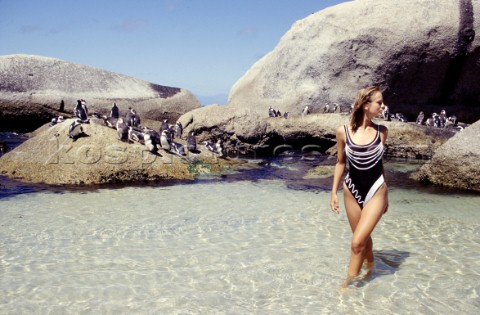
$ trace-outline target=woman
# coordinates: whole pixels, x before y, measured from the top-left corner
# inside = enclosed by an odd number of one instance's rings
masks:
[[[338,128],[336,133],[337,143],[337,161],[334,172],[334,177],[330,205],[333,212],[339,214],[339,206],[337,193],[341,179],[345,171],[347,161],[349,166],[348,171],[343,182],[344,202],[349,223],[353,233],[351,244],[351,253],[348,274],[344,285],[348,285],[360,272],[363,262],[365,262],[370,274],[373,270],[374,260],[372,249],[373,245],[371,234],[377,223],[388,208],[388,197],[387,186],[384,180],[382,158],[384,150],[384,145],[389,131],[385,126],[374,124],[373,119],[381,116],[385,106],[380,88],[371,85],[359,91],[353,105],[352,115],[349,124]]]

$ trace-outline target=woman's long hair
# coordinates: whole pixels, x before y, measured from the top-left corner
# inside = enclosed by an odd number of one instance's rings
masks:
[[[378,92],[382,92],[378,86],[370,86],[362,89],[358,92],[353,105],[352,114],[350,120],[350,126],[354,134],[361,124],[364,117],[364,113],[363,109],[364,105],[370,102],[372,95]]]

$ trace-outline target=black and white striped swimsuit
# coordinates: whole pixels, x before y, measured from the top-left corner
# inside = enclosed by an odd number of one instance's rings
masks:
[[[349,134],[347,125],[345,125],[346,139],[346,144],[345,148],[348,165],[348,172],[345,178],[345,182],[349,190],[357,201],[359,205],[362,209],[375,194],[384,182],[382,157],[384,152],[384,147],[380,137],[379,127],[378,125],[376,136],[373,141],[365,145],[358,145],[353,142]]]

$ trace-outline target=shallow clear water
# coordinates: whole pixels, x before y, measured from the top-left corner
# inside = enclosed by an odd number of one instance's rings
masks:
[[[345,214],[335,215],[328,210],[330,180],[300,180],[297,176],[303,164],[282,162],[253,172],[201,180],[190,184],[100,189],[88,191],[52,191],[15,185],[4,180],[3,189],[7,191],[0,200],[0,314],[125,314],[389,314],[478,314],[480,307],[480,195],[455,192],[418,185],[401,175],[416,167],[410,163],[388,164],[390,208],[373,233],[376,269],[371,279],[362,278],[345,291],[338,289],[347,272],[351,234]]]
[[[390,208],[373,233],[376,270],[371,278],[362,277],[346,290],[339,289],[347,270],[351,232],[344,212],[335,216],[328,208],[331,179],[302,179],[305,172],[313,166],[334,163],[328,157],[314,154],[310,156],[287,152],[274,159],[249,161],[262,167],[216,176],[207,176],[192,183],[180,183],[169,185],[97,188],[61,187],[22,184],[0,177],[0,314],[315,314],[478,314],[480,309],[480,195],[422,185],[409,179],[407,175],[421,165],[413,161],[387,160],[385,166],[389,190]],[[16,135],[5,133],[0,136],[12,148],[23,141]]]

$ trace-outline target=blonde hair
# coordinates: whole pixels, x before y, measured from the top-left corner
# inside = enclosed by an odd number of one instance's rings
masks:
[[[377,92],[382,92],[378,86],[370,86],[362,89],[358,91],[355,101],[353,105],[352,114],[350,120],[350,126],[353,132],[355,133],[361,124],[364,116],[364,112],[363,109],[364,105],[370,102],[373,95]]]

